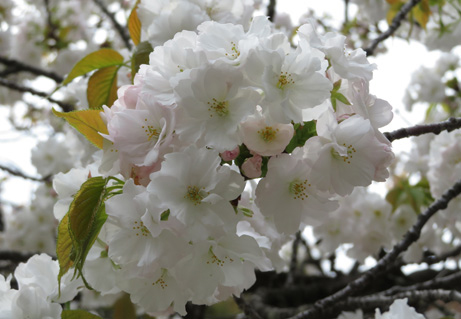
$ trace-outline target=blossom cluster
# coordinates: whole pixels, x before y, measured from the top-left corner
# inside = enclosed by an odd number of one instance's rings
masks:
[[[255,282],[254,270],[282,269],[279,248],[292,236],[307,225],[320,226],[328,222],[329,214],[338,207],[338,198],[351,194],[356,186],[367,186],[373,181],[384,181],[388,176],[387,169],[394,157],[390,144],[378,129],[392,120],[391,105],[369,93],[369,85],[375,65],[369,63],[363,50],[345,50],[345,37],[334,33],[318,34],[312,24],[299,27],[297,47],[293,48],[287,36],[275,30],[266,17],[256,16],[250,20],[248,12],[252,7],[236,0],[232,8],[216,6],[207,19],[200,19],[200,6],[194,1],[175,1],[168,5],[156,7],[144,2],[138,10],[139,16],[157,15],[154,24],[143,23],[144,34],[154,47],[147,64],[140,67],[132,85],[121,86],[113,107],[105,107],[101,114],[107,126],[99,174],[116,176],[124,180],[123,191],[104,202],[108,218],[85,263],[83,273],[96,290],[108,294],[124,291],[130,293],[132,301],[149,313],[171,309],[184,315],[187,300],[197,304],[211,304],[241,293]],[[157,22],[165,20],[181,29],[168,40],[159,37]],[[56,189],[63,201],[69,202],[71,194]],[[59,220],[65,213],[60,205],[54,211]],[[303,131],[304,127],[314,128],[308,137]],[[289,146],[296,138],[303,139],[299,144]],[[208,21],[215,16],[223,21]],[[61,174],[54,182],[67,177]]]
[[[59,286],[57,277],[59,272],[59,266],[57,261],[53,261],[50,256],[43,254],[32,256],[26,263],[22,263],[15,269],[14,276],[19,289],[11,289],[11,275],[6,278],[0,274],[0,317],[16,319],[25,318],[61,318],[62,307],[59,303],[64,303],[74,299],[78,292],[78,286],[82,285],[81,280],[75,280],[71,281],[72,274],[67,274]]]

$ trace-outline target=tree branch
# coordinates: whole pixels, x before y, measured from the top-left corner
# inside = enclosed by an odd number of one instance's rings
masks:
[[[276,14],[276,0],[270,0],[270,1],[267,8],[267,15],[270,21],[273,22]]]
[[[24,178],[29,180],[41,182],[46,182],[50,181],[51,176],[47,176],[42,178],[30,176],[22,172],[17,169],[10,168],[2,165],[0,165],[0,170],[6,171],[7,172],[12,175]]]
[[[1,251],[0,249],[0,260],[3,261],[9,261],[15,263],[25,262],[34,255],[36,254],[34,253],[27,253],[15,251]]]
[[[378,294],[389,296],[394,295],[397,293],[408,291],[424,290],[431,289],[454,289],[459,288],[459,284],[461,277],[461,272],[457,272],[450,275],[442,277],[437,277],[427,281],[408,286],[395,286]]]
[[[0,56],[0,63],[5,64],[8,68],[10,71],[7,73],[13,73],[11,70],[30,72],[31,73],[40,76],[44,76],[49,78],[53,80],[58,83],[60,83],[63,81],[63,77],[60,75],[54,72],[41,69],[34,66],[28,65],[22,62],[15,60],[2,56]]]
[[[36,95],[44,98],[51,102],[56,104],[60,106],[65,112],[69,112],[74,110],[75,109],[74,105],[53,99],[53,98],[49,97],[49,94],[48,94],[44,92],[38,91],[29,87],[22,86],[2,78],[0,78],[0,85],[20,92],[28,92],[34,95]]]
[[[349,0],[345,0],[345,9],[344,14],[345,18],[344,25],[347,25],[349,22],[349,2],[350,2]]]
[[[455,290],[433,289],[435,290],[415,290],[402,292],[391,296],[375,295],[369,296],[351,297],[334,305],[325,311],[322,318],[328,318],[338,316],[343,311],[353,311],[357,309],[361,309],[365,312],[369,312],[373,311],[377,308],[386,309],[397,299],[407,298],[409,305],[425,302],[429,304],[437,300],[440,300],[445,302],[456,301],[461,301],[461,293]]]
[[[364,49],[368,56],[373,55],[374,51],[380,42],[384,41],[389,37],[394,34],[394,33],[400,26],[407,13],[422,0],[412,0],[404,4],[400,10],[393,19],[391,24],[388,29],[374,40],[368,48]]]
[[[438,256],[434,255],[424,256],[423,260],[421,261],[427,263],[428,265],[432,265],[439,262],[447,260],[448,258],[457,256],[461,254],[461,245],[452,250],[444,253]]]
[[[461,180],[456,183],[448,190],[436,201],[432,203],[427,210],[419,215],[416,222],[404,236],[400,242],[394,246],[392,250],[381,259],[379,261],[376,266],[364,273],[358,278],[350,283],[344,288],[332,295],[318,301],[308,310],[291,317],[294,319],[323,318],[323,313],[334,304],[347,297],[362,290],[370,284],[376,276],[388,268],[396,259],[400,253],[404,251],[414,242],[419,238],[422,228],[426,223],[437,211],[445,209],[451,200],[461,193]]]
[[[130,41],[130,37],[128,33],[126,28],[119,24],[117,20],[116,19],[114,14],[110,12],[104,4],[102,0],[93,0],[96,5],[106,14],[113,24],[123,41],[126,47],[130,50],[132,49],[132,46]]]
[[[383,133],[387,139],[391,142],[397,139],[406,138],[412,136],[417,136],[429,133],[439,134],[443,131],[447,131],[450,132],[456,129],[461,128],[461,118],[450,118],[446,121],[432,124],[425,124],[413,126],[412,127],[402,128],[392,132],[387,132]]]
[[[286,286],[289,286],[293,284],[295,280],[297,274],[298,254],[298,250],[299,244],[301,240],[301,235],[300,231],[298,231],[294,240],[293,239],[292,250],[292,254],[289,269],[289,271],[287,275]]]

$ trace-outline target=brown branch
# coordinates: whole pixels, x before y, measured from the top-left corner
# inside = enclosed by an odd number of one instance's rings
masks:
[[[338,316],[343,311],[353,311],[357,309],[361,309],[365,312],[374,312],[375,308],[380,308],[382,310],[386,309],[397,299],[408,298],[408,305],[426,303],[426,306],[438,300],[446,302],[456,301],[461,302],[461,293],[455,290],[432,289],[434,290],[416,290],[401,292],[391,296],[375,295],[369,296],[351,297],[334,305],[325,311],[321,318],[329,318]]]
[[[443,131],[447,131],[450,132],[456,129],[461,128],[461,118],[450,118],[446,121],[432,124],[425,124],[413,126],[412,127],[402,128],[392,132],[385,132],[384,134],[387,139],[391,142],[397,139],[405,138],[413,136],[417,136],[429,133],[439,134]]]
[[[374,51],[380,42],[385,40],[395,33],[395,32],[400,26],[407,13],[411,11],[411,9],[417,5],[422,0],[412,0],[404,4],[400,10],[393,19],[391,24],[388,29],[374,40],[368,48],[364,49],[368,56],[373,55]]]
[[[27,253],[15,251],[1,251],[0,249],[0,260],[3,261],[9,261],[15,263],[25,262],[35,254],[36,253]]]
[[[115,17],[115,15],[109,11],[105,5],[102,0],[93,0],[96,5],[100,8],[103,13],[107,15],[107,16],[111,21],[117,31],[122,39],[126,47],[130,50],[132,49],[132,46],[130,41],[130,37],[128,33],[126,28],[119,24]]]
[[[287,275],[286,286],[289,286],[293,284],[295,280],[297,274],[298,254],[298,250],[299,244],[301,240],[301,235],[300,231],[298,231],[294,240],[293,239],[292,248],[292,254],[289,269],[289,271]]]
[[[427,210],[419,215],[416,222],[404,236],[400,242],[394,246],[392,250],[381,259],[379,261],[376,266],[372,268],[353,281],[344,288],[329,296],[316,302],[311,308],[292,317],[292,319],[322,318],[323,313],[330,307],[345,298],[362,290],[372,283],[373,279],[379,274],[384,271],[395,261],[397,257],[419,238],[423,227],[426,223],[437,211],[445,209],[450,201],[461,193],[461,180],[456,183],[448,190],[436,201],[432,203]]]
[[[378,294],[390,296],[400,292],[420,290],[435,289],[459,289],[459,283],[461,279],[461,272],[457,272],[450,275],[442,277],[438,277],[419,283],[408,286],[400,287],[402,286],[395,286]]]
[[[1,165],[0,166],[0,170],[6,171],[7,172],[12,175],[26,179],[34,181],[42,182],[46,182],[50,181],[51,176],[47,176],[42,178],[30,176],[24,173],[17,169],[11,168]]]
[[[276,14],[276,0],[270,0],[270,1],[267,8],[267,15],[270,21],[273,22]]]
[[[29,87],[19,85],[15,83],[2,78],[0,78],[0,85],[6,87],[10,88],[10,89],[25,93],[26,92],[42,97],[53,103],[54,103],[60,106],[65,112],[69,112],[74,110],[75,109],[74,105],[60,101],[54,99],[49,96],[49,94],[44,92],[38,91]]]
[[[38,76],[44,76],[49,78],[53,80],[58,83],[60,83],[64,80],[62,76],[54,72],[41,69],[31,65],[26,64],[22,62],[2,56],[0,56],[0,62],[8,67],[7,70],[10,70],[9,73],[13,73],[13,69],[17,72],[22,71],[28,72],[34,74]]]
[[[444,253],[438,256],[434,255],[424,256],[423,260],[421,261],[427,263],[428,265],[432,265],[439,262],[447,260],[448,258],[457,256],[461,254],[461,245],[452,250]]]

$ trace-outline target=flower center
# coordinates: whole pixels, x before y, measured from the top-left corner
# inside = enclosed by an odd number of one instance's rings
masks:
[[[237,46],[232,40],[231,42],[231,50],[230,54],[226,53],[225,52],[225,56],[226,56],[231,59],[235,59],[240,56],[240,52],[237,48]]]
[[[261,130],[260,130],[257,132],[260,136],[265,142],[269,142],[273,141],[276,137],[277,133],[278,133],[279,129],[275,129],[275,131],[273,128],[269,126],[268,126]]]
[[[294,84],[296,82],[292,79],[292,75],[287,72],[281,72],[281,73],[278,80],[277,85],[278,88],[283,90],[285,87],[286,86],[290,84]]]
[[[228,262],[232,263],[234,260],[231,258],[227,256],[225,256],[223,260],[222,260],[215,255],[212,249],[212,247],[210,247],[209,254],[210,258],[211,259],[206,262],[209,266],[209,264],[213,264],[217,266],[223,267],[226,262]]]
[[[213,101],[207,102],[208,106],[209,106],[208,111],[214,111],[214,113],[221,117],[223,117],[229,114],[229,102],[227,101],[219,101],[214,98],[211,100]],[[213,117],[213,115],[211,112],[210,117]]]
[[[149,141],[154,138],[157,140],[160,134],[158,130],[154,126],[150,125],[143,125],[142,127],[144,130],[147,136],[148,140]],[[147,122],[147,118],[146,117],[145,122]]]
[[[194,205],[195,206],[201,204],[201,202],[205,196],[208,194],[197,186],[188,186],[187,188],[187,192],[184,198],[190,200]]]
[[[351,145],[347,146],[345,145],[347,144],[343,143],[343,146],[346,147],[347,156],[344,156],[340,155],[333,147],[331,150],[332,157],[336,159],[342,159],[344,163],[350,164],[351,163],[350,161],[353,157],[353,153],[356,153],[356,149]]]
[[[154,282],[153,281],[152,286],[158,285],[163,289],[164,289],[169,286],[168,285],[163,278],[165,273],[165,271],[162,271],[162,275]]]
[[[289,193],[293,195],[293,199],[299,199],[303,200],[308,198],[307,190],[307,186],[311,186],[311,184],[308,184],[308,180],[307,179],[303,180],[295,179],[290,183],[289,188]]]
[[[150,233],[146,226],[144,225],[142,221],[135,221],[133,225],[133,229],[135,232],[137,237],[138,236],[142,236],[147,237]]]

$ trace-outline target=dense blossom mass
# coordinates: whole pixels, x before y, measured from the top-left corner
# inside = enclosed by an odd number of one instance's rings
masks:
[[[212,304],[251,287],[255,280],[254,270],[271,270],[279,264],[277,250],[283,242],[309,224],[321,228],[338,205],[338,196],[350,195],[356,186],[367,186],[373,181],[384,181],[393,156],[390,145],[377,129],[392,119],[391,105],[368,94],[368,84],[375,66],[368,63],[363,50],[348,51],[344,49],[345,37],[334,33],[319,35],[311,24],[301,26],[296,48],[292,47],[286,35],[275,30],[266,17],[258,16],[251,19],[253,7],[235,1],[232,11],[217,4],[211,16],[194,2],[176,1],[167,6],[144,3],[138,9],[146,36],[154,50],[134,78],[134,84],[123,86],[118,90],[118,99],[111,108],[105,106],[102,115],[108,130],[99,172],[103,174],[121,174],[125,181],[122,193],[107,200],[105,207],[108,217],[99,239],[108,246],[108,257],[118,266],[111,270],[118,288],[129,293],[133,301],[150,313],[167,310],[170,306],[181,314],[185,314],[185,303]],[[286,151],[289,142],[305,125],[314,125],[315,134],[293,150]],[[91,259],[83,268],[85,277],[95,277]],[[238,161],[240,155],[226,157],[235,149],[248,153],[243,164]],[[342,98],[332,103],[331,92],[333,88]],[[368,254],[377,249],[376,245],[364,251]],[[257,177],[255,185],[244,181]],[[106,287],[96,286],[104,295]]]
[[[348,50],[346,37],[338,33],[321,31],[313,20],[303,24],[291,35],[255,11],[262,4],[257,0],[166,0],[154,1],[140,0],[134,9],[140,24],[140,44],[133,50],[120,50],[120,63],[116,68],[114,99],[95,108],[81,104],[97,112],[93,122],[102,123],[93,137],[84,130],[82,134],[102,150],[96,151],[73,132],[60,133],[38,144],[32,153],[32,161],[41,176],[53,176],[53,189],[42,186],[37,189],[31,210],[20,208],[5,219],[5,228],[0,237],[0,246],[55,254],[55,228],[59,220],[57,262],[45,254],[35,255],[16,269],[13,277],[0,275],[0,318],[61,318],[64,311],[61,305],[74,299],[79,291],[84,291],[82,304],[111,304],[127,292],[140,313],[186,315],[186,304],[212,305],[250,289],[256,281],[255,271],[284,271],[288,267],[283,250],[308,227],[323,258],[343,247],[349,257],[360,263],[399,242],[417,218],[418,210],[425,202],[386,200],[364,188],[375,182],[385,182],[395,157],[390,142],[381,131],[393,118],[392,105],[370,93],[370,85],[376,65],[368,61],[365,50]],[[405,167],[407,171],[417,171],[424,183],[429,182],[427,197],[440,197],[455,182],[461,172],[459,131],[418,138]],[[455,85],[447,92],[442,76],[449,84],[459,63],[458,57],[446,53],[433,69],[425,68],[414,74],[405,98],[408,109],[418,102],[445,103],[459,101]],[[441,254],[453,246],[442,237],[461,237],[461,228],[457,216],[461,201],[455,199],[426,225],[419,241],[410,246],[401,258],[406,262],[419,262],[428,250]],[[376,309],[375,318],[424,318],[403,299],[397,299],[386,313]],[[79,19],[68,13],[80,11],[72,1],[73,6],[59,12],[65,27],[69,24],[69,42],[90,38],[78,26]],[[89,45],[84,49],[66,51],[55,60],[55,70],[69,74],[69,62],[96,49]],[[361,5],[367,19],[378,20],[385,17],[385,1],[352,0]],[[69,100],[87,100],[85,88],[91,80],[80,78],[59,92]],[[84,226],[72,213],[76,204],[94,213]],[[66,261],[60,253],[65,232],[75,244]],[[435,26],[429,22],[426,43],[435,47],[441,40],[433,36]],[[362,310],[342,313],[337,319],[363,319]],[[39,56],[24,57],[28,51],[13,47],[11,52],[31,61],[39,60]],[[32,26],[18,23],[23,35],[33,35]],[[427,115],[438,120],[446,116],[434,107]],[[145,48],[150,52],[139,66],[133,66]],[[455,38],[460,32],[459,23],[450,20]],[[54,211],[54,217],[40,212]]]

